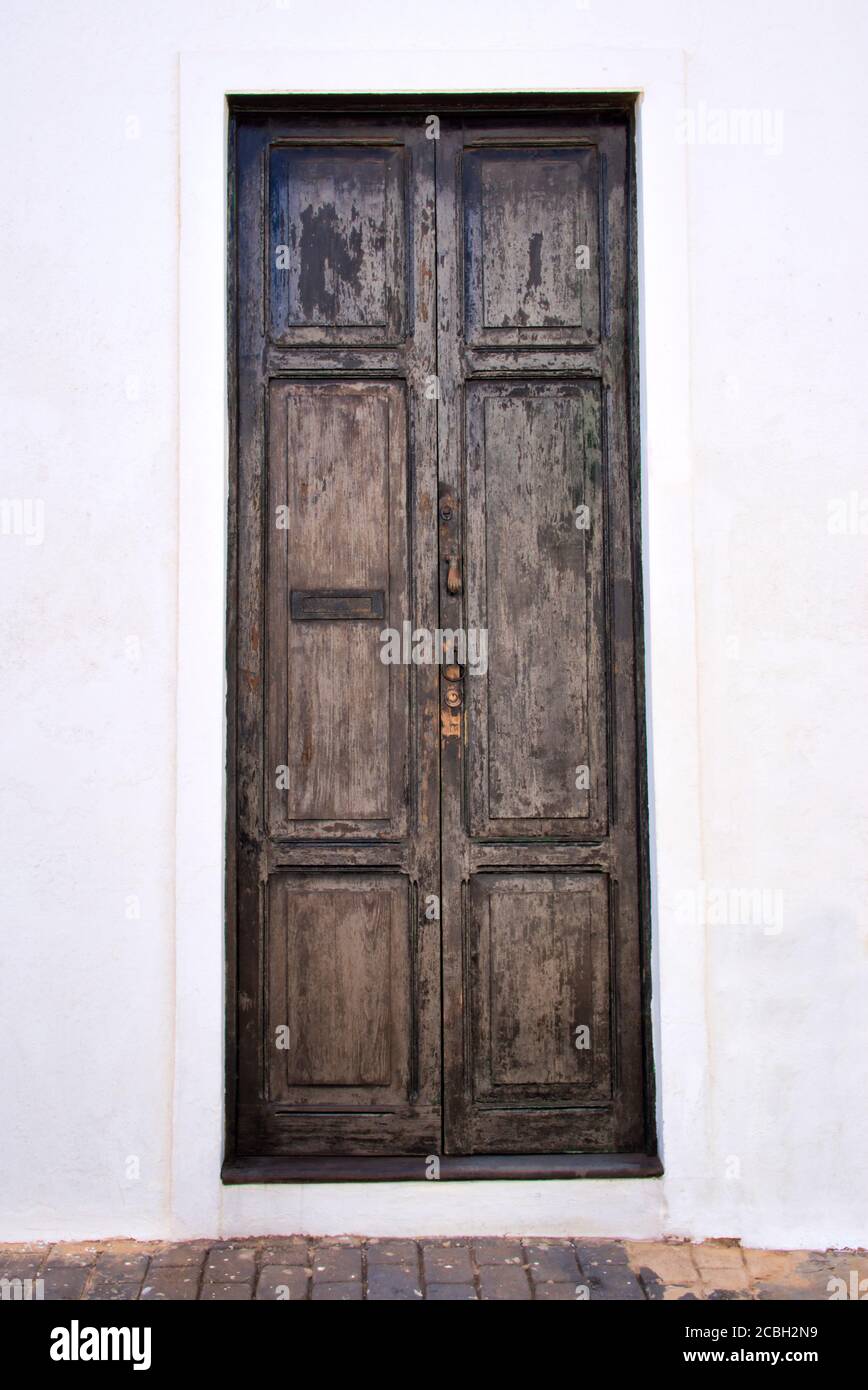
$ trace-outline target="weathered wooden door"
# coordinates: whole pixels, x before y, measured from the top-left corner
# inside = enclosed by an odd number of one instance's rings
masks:
[[[335,110],[239,102],[232,118],[230,248],[233,456],[230,540],[229,952],[228,1179],[655,1171],[645,1013],[646,900],[638,503],[636,486],[629,112],[614,105],[539,109],[445,98],[387,110],[359,99]]]

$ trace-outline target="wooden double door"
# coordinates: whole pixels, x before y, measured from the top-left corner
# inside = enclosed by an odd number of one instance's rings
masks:
[[[230,137],[230,294],[232,470],[230,509],[227,1177],[406,1177],[655,1171],[645,1007],[646,917],[640,586],[635,457],[631,122],[623,106],[433,98],[405,102],[234,103]]]

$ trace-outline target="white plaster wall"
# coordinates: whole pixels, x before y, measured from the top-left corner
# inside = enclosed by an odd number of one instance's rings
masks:
[[[328,6],[196,0],[118,6],[99,0],[58,9],[6,0],[1,97],[5,194],[0,218],[3,321],[0,497],[44,503],[44,539],[0,533],[0,728],[3,732],[0,1017],[0,1239],[265,1231],[478,1232],[735,1235],[759,1244],[868,1244],[863,1153],[868,1139],[868,909],[868,740],[865,736],[868,534],[829,534],[828,502],[854,494],[868,513],[864,249],[865,9],[857,0],[705,3],[592,0],[589,4],[334,2]],[[224,423],[219,405],[221,229],[210,219],[223,132],[214,74],[267,72],[263,87],[389,89],[648,86],[641,117],[646,482],[656,959],[656,1043],[666,1177],[656,1182],[398,1185],[220,1189],[220,790],[219,663]],[[705,109],[763,109],[784,121],[782,146],[679,144],[674,113],[683,105],[701,122]],[[680,896],[698,885],[782,893],[782,928],[688,920]],[[198,352],[211,395],[199,390]]]

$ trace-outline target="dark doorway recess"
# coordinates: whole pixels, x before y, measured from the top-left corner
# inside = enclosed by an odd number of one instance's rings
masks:
[[[633,98],[434,96],[417,97],[232,98],[230,105],[229,265],[230,423],[227,883],[227,1182],[651,1176],[662,1172],[656,1151],[649,1011],[649,912],[638,435]]]

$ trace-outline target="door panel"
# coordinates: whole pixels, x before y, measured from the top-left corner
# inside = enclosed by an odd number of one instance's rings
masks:
[[[254,114],[236,126],[237,444],[235,581],[237,588],[235,719],[230,757],[236,778],[229,905],[236,918],[236,1047],[235,1156],[429,1154],[440,1148],[440,923],[425,916],[426,898],[439,893],[437,674],[432,668],[382,663],[380,632],[387,626],[436,626],[436,411],[418,387],[436,368],[433,326],[434,152],[418,121],[373,116],[355,122]]]
[[[398,342],[402,332],[406,274],[404,190],[406,167],[402,148],[306,144],[300,143],[272,145],[269,156],[269,211],[273,256],[268,267],[271,341],[282,344]]]
[[[598,341],[600,316],[598,235],[599,219],[599,163],[595,146],[564,148],[529,144],[526,148],[488,146],[484,149],[466,149],[464,157],[463,217],[465,253],[466,342],[487,346],[517,344],[586,344]],[[579,267],[587,258],[588,268]]]
[[[440,529],[441,557],[457,550],[466,562],[461,591],[440,582],[443,625],[488,628],[488,669],[442,685],[450,716],[442,756],[445,1150],[457,1154],[625,1151],[645,1144],[637,750],[639,717],[635,679],[635,535],[629,452],[629,268],[627,211],[627,125],[616,119],[504,115],[443,121],[438,149],[438,356],[440,376],[440,489],[453,505]],[[576,1049],[576,1027],[587,1027],[587,1048]]]
[[[466,440],[466,565],[469,623],[488,630],[488,671],[466,680],[470,832],[476,838],[581,838],[606,832],[606,689],[604,655],[605,619],[599,385],[591,382],[523,383],[468,382]],[[576,526],[576,510],[585,506],[593,523],[585,530]]]
[[[471,883],[471,915],[473,926],[474,1095],[478,1101],[510,1101],[530,1103],[606,1100],[611,1096],[609,928],[607,883],[604,874],[558,872],[551,874],[476,874]]]
[[[636,433],[630,117],[623,103],[459,98],[341,99],[347,110],[268,99],[232,116],[232,474],[230,508],[228,912],[229,951],[228,1164],[267,1164],[267,1175],[427,1177],[430,1156],[441,1155],[444,1175],[596,1172],[590,1157],[611,1156],[611,1173],[655,1169],[646,1024],[647,896]],[[485,633],[484,659],[470,638],[470,661],[383,663],[386,629],[412,642],[418,632]]]
[[[267,1029],[270,1036],[284,1028],[279,1047],[270,1049],[270,1099],[304,1106],[322,1102],[322,1087],[328,1087],[329,1103],[344,1108],[407,1103],[411,1089],[410,1066],[410,947],[413,940],[407,879],[398,876],[363,874],[305,874],[274,875],[269,886],[268,921],[269,988]]]
[[[266,767],[286,770],[269,778],[270,833],[315,839],[396,838],[407,833],[409,698],[407,667],[382,664],[378,634],[383,625],[399,626],[409,608],[406,406],[403,383],[272,380],[269,395],[269,504],[266,643],[268,744]],[[345,597],[366,594],[373,627]]]

